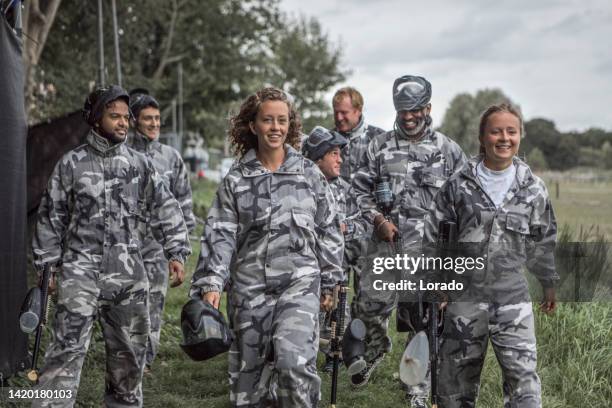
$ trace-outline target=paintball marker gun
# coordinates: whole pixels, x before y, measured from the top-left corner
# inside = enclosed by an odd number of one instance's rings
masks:
[[[49,303],[49,283],[51,276],[51,270],[49,265],[44,264],[40,285],[29,290],[22,306],[19,318],[21,330],[28,335],[36,330],[34,349],[32,360],[31,368],[27,375],[28,379],[33,382],[38,382],[38,374],[37,363],[40,350],[40,344],[44,328],[48,321]]]

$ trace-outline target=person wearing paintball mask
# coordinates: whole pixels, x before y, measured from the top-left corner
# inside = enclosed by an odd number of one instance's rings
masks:
[[[368,223],[362,217],[349,183],[340,176],[343,161],[341,151],[349,141],[339,133],[334,131],[330,131],[320,126],[316,126],[310,133],[303,145],[303,153],[305,157],[315,162],[324,175],[330,186],[334,196],[336,204],[337,218],[344,236],[345,248],[343,262],[344,275],[342,280],[348,284],[350,266],[356,264],[359,254],[352,251],[347,251],[348,244],[357,243],[366,239],[368,231]],[[329,340],[331,334],[331,328],[326,323],[326,313],[322,312],[319,317],[320,325],[320,338]],[[319,349],[326,357],[325,364],[321,371],[326,372],[331,372],[333,367],[333,359],[329,345]],[[345,313],[346,319],[344,323],[348,324],[350,317],[348,305]]]
[[[141,386],[149,324],[147,305],[148,281],[140,251],[147,223],[162,244],[172,279],[182,281],[184,276],[183,264],[191,251],[187,231],[178,202],[174,199],[147,158],[126,146],[130,115],[128,94],[117,85],[94,90],[87,98],[83,110],[86,121],[91,127],[84,144],[65,154],[56,165],[40,204],[32,245],[35,267],[40,272],[45,265],[61,268],[56,273],[57,282],[52,285],[57,292],[57,303],[53,322],[51,343],[47,348],[38,386],[39,390],[65,390],[67,398],[55,400],[34,400],[33,407],[74,407],[82,367],[91,338],[94,322],[99,320],[106,347],[106,380],[103,403],[107,407],[141,407],[143,403]]]
[[[393,85],[392,93],[396,114],[394,130],[375,136],[369,144],[365,158],[353,181],[353,185],[363,216],[373,225],[374,231],[370,248],[381,248],[401,238],[401,251],[410,254],[419,254],[423,231],[423,219],[433,198],[443,183],[467,161],[460,147],[448,137],[434,130],[431,115],[431,83],[421,76],[406,75],[396,79]],[[367,343],[366,358],[369,366],[361,372],[351,377],[351,383],[356,386],[366,385],[373,371],[391,348],[391,339],[387,334],[388,320],[398,301],[397,292],[373,293],[371,269],[365,268],[362,274],[359,290],[353,304],[353,317],[363,320],[367,329]],[[377,203],[375,191],[379,182],[387,182],[392,194],[392,203],[389,214],[383,214]],[[408,390],[413,407],[424,407],[424,399],[428,394],[427,384]]]
[[[127,141],[128,146],[144,154],[151,162],[169,190],[180,204],[185,223],[190,233],[195,228],[195,219],[192,209],[192,197],[188,171],[179,152],[170,146],[160,143],[159,139],[161,123],[160,112],[160,106],[156,99],[143,91],[138,93],[132,92],[130,99],[130,109],[133,116],[134,129],[129,135]],[[149,310],[151,327],[147,347],[145,373],[150,372],[152,364],[159,348],[164,303],[168,286],[167,261],[161,244],[155,240],[152,231],[148,230],[141,252],[149,280]],[[173,286],[181,285],[181,281],[175,281]]]

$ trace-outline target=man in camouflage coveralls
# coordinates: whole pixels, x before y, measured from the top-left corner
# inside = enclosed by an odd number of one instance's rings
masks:
[[[342,162],[341,149],[349,142],[342,135],[334,131],[329,131],[320,126],[316,126],[305,141],[303,147],[304,156],[316,163],[319,167],[329,183],[335,199],[338,222],[343,233],[345,244],[343,263],[344,274],[343,281],[348,283],[350,265],[356,265],[358,253],[346,251],[348,245],[369,238],[369,225],[362,217],[349,183],[339,176]],[[329,326],[325,326],[325,319],[328,313],[322,312],[319,319],[321,327],[320,336],[324,339],[329,339],[331,334]],[[321,347],[320,351],[326,355],[326,362],[322,371],[327,372],[331,371],[333,361],[328,347]],[[348,303],[345,313],[345,321],[348,325],[350,316]]]
[[[424,244],[435,244],[438,239],[438,226],[440,221],[450,221],[457,224],[457,242],[468,255],[485,257],[485,268],[464,279],[470,286],[447,306],[444,331],[441,337],[439,375],[439,396],[440,408],[473,408],[478,394],[480,378],[489,338],[502,371],[505,408],[541,408],[541,386],[536,370],[536,343],[533,312],[526,279],[522,272],[524,266],[537,277],[544,288],[545,298],[542,309],[546,312],[554,311],[554,282],[559,278],[555,270],[554,253],[557,227],[549,196],[543,181],[533,174],[527,165],[515,156],[511,161],[517,172],[514,180],[500,205],[496,206],[477,177],[477,168],[483,159],[482,155],[472,159],[444,185],[435,199],[425,222]]]
[[[332,100],[332,105],[334,113],[335,130],[345,137],[348,142],[341,150],[342,160],[340,177],[351,186],[355,175],[366,155],[368,145],[375,136],[384,133],[384,130],[366,123],[363,114],[364,99],[360,92],[352,87],[344,87],[337,90]],[[346,241],[345,248],[345,254],[351,261],[348,265],[347,278],[353,271],[353,286],[356,294],[359,287],[359,278],[363,265],[364,260],[363,256],[367,251],[367,239]],[[371,235],[371,225],[367,223],[368,228],[367,235]]]
[[[54,169],[39,208],[38,221],[33,241],[34,262],[39,271],[45,264],[62,266],[57,277],[57,303],[51,343],[47,349],[38,387],[44,390],[70,390],[73,398],[50,401],[35,400],[33,407],[72,407],[75,401],[82,365],[90,342],[94,321],[99,319],[106,346],[106,382],[104,404],[108,407],[142,407],[141,383],[149,324],[147,305],[148,282],[140,251],[146,221],[162,243],[173,276],[183,275],[183,262],[190,252],[186,227],[180,214],[180,209],[147,159],[124,145],[129,120],[128,95],[123,89],[114,86],[93,91],[85,103],[85,117],[92,127],[85,144],[65,154]]]
[[[368,259],[375,250],[385,248],[384,241],[392,242],[396,234],[400,234],[403,245],[401,250],[413,255],[420,252],[423,230],[423,219],[433,198],[446,179],[465,163],[466,159],[460,147],[446,136],[433,130],[430,114],[431,85],[425,78],[409,75],[396,79],[393,88],[393,99],[397,115],[394,130],[376,136],[368,146],[366,157],[353,182],[363,216],[374,225],[373,241],[368,251]],[[359,291],[353,305],[353,317],[363,320],[367,328],[367,345],[366,358],[369,362],[367,370],[352,377],[352,383],[357,386],[366,384],[372,371],[391,348],[391,339],[387,334],[388,320],[398,301],[396,292],[373,293],[372,285],[373,273],[363,274]],[[389,181],[393,196],[393,207],[388,219],[378,210],[375,194],[376,185],[380,181]],[[411,390],[412,395],[423,397],[427,395],[426,385]]]
[[[160,143],[158,139],[160,132],[160,108],[158,103],[150,94],[132,94],[130,102],[130,109],[134,118],[135,128],[128,137],[127,145],[147,156],[164,182],[166,186],[180,204],[185,223],[190,233],[195,228],[195,220],[192,209],[192,198],[188,172],[179,152],[170,146]],[[149,280],[149,303],[150,331],[146,354],[146,370],[150,370],[153,361],[157,353],[160,342],[160,336],[165,298],[168,286],[167,261],[164,254],[162,245],[156,241],[150,229],[141,249],[142,256]]]
[[[191,296],[201,296],[208,292],[220,292],[230,282],[228,300],[231,304],[231,324],[236,336],[229,353],[230,395],[232,407],[261,407],[269,400],[271,378],[276,378],[273,393],[281,407],[315,407],[320,397],[320,380],[316,372],[316,361],[318,345],[318,315],[320,304],[319,295],[321,291],[329,293],[342,278],[341,264],[343,244],[336,220],[333,196],[320,170],[289,145],[285,145],[286,155],[282,166],[274,172],[267,170],[257,158],[255,149],[250,150],[234,164],[220,186],[215,199],[209,211],[201,243],[201,254],[192,281]]]

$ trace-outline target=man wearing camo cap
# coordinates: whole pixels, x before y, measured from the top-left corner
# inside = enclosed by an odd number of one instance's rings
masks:
[[[352,183],[364,217],[373,224],[374,232],[371,248],[382,247],[388,243],[393,242],[397,235],[401,236],[402,245],[401,250],[410,254],[419,252],[423,234],[423,219],[432,200],[445,181],[466,162],[466,158],[460,147],[445,135],[433,130],[431,115],[431,83],[421,76],[406,75],[395,80],[392,90],[396,116],[393,130],[374,137],[368,146],[365,158]],[[366,351],[367,368],[350,378],[354,386],[366,385],[372,372],[391,348],[391,340],[387,333],[389,317],[398,302],[397,292],[373,293],[372,282],[374,276],[369,268],[363,272],[359,290],[353,305],[353,317],[363,320],[367,327]],[[375,193],[376,187],[380,181],[388,181],[393,195],[393,207],[387,219],[377,206]],[[423,384],[408,390],[413,407],[425,407],[424,400],[428,393],[428,384]]]
[[[336,209],[337,219],[344,237],[345,249],[343,260],[344,281],[348,283],[349,275],[349,266],[356,264],[358,254],[346,250],[347,244],[357,243],[367,238],[368,228],[367,222],[362,218],[350,184],[340,176],[342,160],[341,151],[349,141],[338,132],[328,130],[320,126],[316,126],[311,132],[303,145],[303,153],[305,157],[316,163],[329,183],[336,202]],[[318,350],[325,354],[326,359],[322,372],[332,372],[333,360],[329,347],[323,347]],[[330,339],[331,328],[325,324],[326,313],[322,312],[320,316],[320,333],[321,339]],[[345,323],[349,323],[350,317],[349,308],[347,304]]]
[[[33,239],[34,264],[40,272],[45,265],[62,266],[57,273],[57,303],[52,330],[53,336],[47,351],[38,386],[42,390],[67,390],[69,398],[58,400],[35,400],[33,407],[74,407],[81,370],[91,338],[94,322],[99,320],[106,347],[106,380],[103,405],[107,407],[139,407],[143,405],[141,385],[149,323],[147,307],[148,281],[140,252],[147,224],[162,244],[173,280],[182,281],[184,277],[183,263],[190,252],[187,231],[178,202],[172,196],[146,157],[124,145],[129,125],[129,96],[121,87],[112,86],[95,90],[87,98],[84,109],[86,119],[91,128],[84,144],[65,154],[57,164],[50,178],[39,208],[37,224]],[[50,288],[56,286],[54,277]]]
[[[185,223],[190,233],[195,228],[195,220],[192,209],[192,197],[188,171],[179,152],[170,146],[160,143],[159,138],[161,121],[160,114],[160,105],[154,97],[141,90],[140,94],[132,92],[130,99],[130,109],[134,119],[134,129],[127,138],[127,145],[145,155],[151,162],[169,190],[180,204]],[[147,347],[145,372],[150,372],[151,366],[159,348],[164,303],[168,286],[167,261],[164,254],[162,245],[154,239],[152,231],[148,230],[141,252],[149,280],[149,310],[151,327]]]

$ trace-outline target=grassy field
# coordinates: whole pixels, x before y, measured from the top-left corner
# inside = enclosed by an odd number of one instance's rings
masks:
[[[542,382],[544,408],[579,407],[606,408],[612,406],[612,305],[608,303],[594,303],[572,304],[560,304],[556,314],[548,317],[536,311],[536,325],[538,344],[538,369]],[[162,332],[162,346],[151,375],[144,376],[145,407],[205,407],[220,408],[229,406],[225,355],[203,363],[191,362],[178,347],[181,337],[179,326],[180,310],[186,299],[188,284],[179,288],[170,290],[165,311],[165,325]],[[559,198],[555,197],[555,184],[549,186],[559,224],[568,224],[575,230],[597,224],[609,239],[612,233],[612,182],[593,184],[561,180]],[[405,335],[396,334],[393,327],[394,348],[375,373],[367,387],[358,389],[351,388],[344,372],[340,372],[339,407],[375,407],[379,408],[408,406],[397,378],[397,365],[405,343]],[[77,407],[101,407],[104,384],[104,347],[100,332],[96,330],[83,371]],[[489,349],[482,377],[478,407],[502,407],[501,375],[493,352]],[[194,185],[194,195],[200,206],[200,216],[211,201],[214,193],[211,183],[199,182]],[[323,374],[322,406],[328,406],[330,387],[329,376]],[[189,274],[193,271],[199,250],[197,242],[193,242],[194,250],[187,267]],[[14,385],[26,385],[26,380],[18,379]]]

